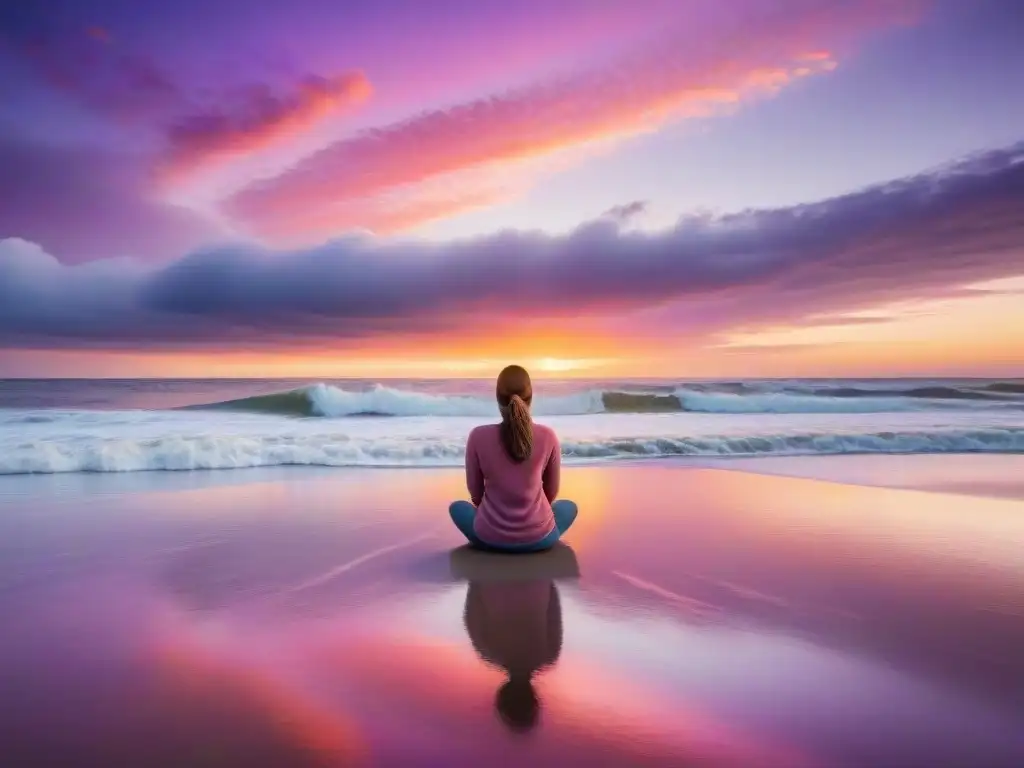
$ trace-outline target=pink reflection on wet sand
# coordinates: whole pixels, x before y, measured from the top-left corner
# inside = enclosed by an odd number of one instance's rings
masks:
[[[0,600],[7,615],[19,618],[0,639],[2,744],[34,763],[73,754],[99,765],[120,754],[149,765],[196,750],[218,750],[254,765],[512,764],[679,765],[696,758],[715,765],[1020,764],[1024,751],[1024,610],[1024,505],[1020,501],[865,487],[679,467],[572,468],[565,489],[584,509],[564,548],[539,559],[496,560],[467,553],[441,514],[462,483],[460,472],[266,472],[76,480],[67,484],[17,479],[0,498]]]

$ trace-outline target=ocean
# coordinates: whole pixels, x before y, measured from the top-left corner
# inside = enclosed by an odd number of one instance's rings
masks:
[[[473,426],[497,419],[492,380],[222,380],[21,380],[0,380],[0,474],[218,469],[290,465],[393,467],[456,466],[462,462],[466,436]],[[575,380],[535,381],[534,415],[557,430],[567,464],[675,457],[740,457],[857,454],[1024,453],[1024,379],[818,379],[689,381],[655,380]]]

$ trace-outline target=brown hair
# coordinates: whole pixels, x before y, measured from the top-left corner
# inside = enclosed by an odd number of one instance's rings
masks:
[[[510,458],[517,463],[525,461],[532,454],[533,434],[533,425],[530,413],[530,405],[532,401],[532,384],[528,372],[519,365],[510,365],[503,369],[497,378],[496,395],[502,418],[500,433],[502,444]]]

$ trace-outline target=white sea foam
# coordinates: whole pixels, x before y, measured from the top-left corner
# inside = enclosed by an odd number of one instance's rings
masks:
[[[303,390],[310,403],[312,416],[339,417],[368,414],[404,417],[413,416],[468,416],[491,417],[497,412],[493,397],[450,395],[438,395],[393,388],[381,385],[362,391],[351,391],[324,384],[316,384]],[[539,415],[573,415],[603,412],[604,408],[600,391],[591,391],[566,396],[545,398],[537,402],[535,412]]]
[[[181,411],[74,412],[70,411],[0,411],[0,474],[215,469],[288,465],[401,467],[406,466],[457,466],[462,464],[466,434],[482,417],[437,417],[326,419],[291,419],[264,414]],[[971,413],[728,415],[692,413],[648,414],[595,414],[544,418],[559,432],[566,463],[678,456],[703,457],[867,453],[1024,452],[1024,418],[1018,413],[987,414],[983,420]]]
[[[719,392],[699,392],[680,387],[675,393],[684,410],[692,412],[746,414],[769,413],[861,413],[919,411],[936,408],[938,404],[935,400],[914,399],[903,397],[835,397],[807,394],[774,393],[738,394]],[[961,401],[954,401],[953,406],[964,407]],[[989,403],[983,401],[982,406],[990,407]]]

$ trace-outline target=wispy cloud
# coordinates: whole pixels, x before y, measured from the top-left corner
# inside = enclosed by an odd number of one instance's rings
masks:
[[[162,159],[161,170],[173,177],[194,171],[214,161],[265,149],[302,133],[327,116],[357,105],[366,100],[372,92],[371,84],[361,72],[353,72],[333,77],[307,76],[286,93],[279,93],[265,85],[249,87],[232,105],[213,106],[207,111],[197,111],[185,115],[172,124],[167,131],[168,155]]]
[[[436,177],[479,166],[528,160],[588,143],[612,139],[655,128],[674,115],[706,115],[717,106],[733,104],[740,100],[740,91],[761,85],[740,75],[730,78],[729,86],[690,88],[680,85],[674,94],[640,96],[634,93],[634,76],[624,75],[621,83],[565,85],[469,103],[453,109],[424,114],[401,124],[373,130],[339,142],[307,158],[299,166],[267,182],[253,185],[227,201],[224,211],[251,226],[254,231],[271,237],[295,228],[292,219],[307,215],[313,208],[328,211],[356,200],[369,200],[398,187],[427,182]],[[339,231],[335,229],[308,230],[311,239]],[[754,79],[756,70],[744,74]],[[623,93],[607,92],[619,87]]]
[[[170,65],[119,42],[105,28],[93,25],[67,33],[50,30],[45,24],[33,34],[8,35],[2,42],[22,58],[48,85],[88,109],[155,138],[159,146],[155,164],[161,181],[174,180],[217,161],[246,155],[297,137],[326,117],[361,104],[370,96],[373,88],[363,72],[349,71],[327,76],[311,73],[297,74],[288,79],[253,76],[239,83],[217,78],[203,83],[187,82]]]
[[[307,240],[310,232],[366,230],[379,235],[397,234],[424,224],[448,218],[505,201],[510,197],[506,188],[481,186],[459,191],[438,189],[435,193],[419,188],[411,195],[406,194],[388,195],[369,201],[358,200],[326,210],[317,208],[298,214],[294,220],[287,223],[289,228],[277,231],[278,238],[301,241]]]
[[[611,208],[604,212],[601,217],[602,218],[622,223],[626,223],[643,214],[647,211],[648,205],[647,201],[640,200],[620,205]]]
[[[314,209],[328,211],[356,200],[369,201],[397,187],[406,187],[477,166],[511,164],[598,142],[621,139],[658,128],[671,121],[710,115],[748,99],[775,93],[799,79],[831,70],[837,62],[823,47],[904,18],[908,2],[878,0],[864,3],[797,2],[782,13],[752,6],[742,22],[707,31],[702,42],[670,35],[660,44],[622,58],[615,64],[417,115],[407,120],[341,139],[275,177],[243,189],[225,203],[224,210],[259,233],[271,237],[296,230],[295,219],[307,217]],[[332,225],[309,231],[310,238],[339,233]]]
[[[938,295],[952,287],[1024,275],[1024,147],[1023,143],[938,170],[810,205],[721,216],[686,216],[674,228],[658,233],[630,232],[603,218],[563,236],[511,231],[454,243],[392,242],[366,238],[341,239],[314,249],[281,253],[242,245],[194,253],[164,267],[128,267],[122,262],[97,262],[77,267],[63,266],[36,246],[15,239],[0,242],[0,344],[8,347],[143,346],[279,346],[303,340],[379,337],[416,331],[475,332],[483,325],[534,324],[546,318],[609,317],[661,303],[718,302],[697,330],[707,333],[762,320],[778,321],[846,312],[916,296]]]

